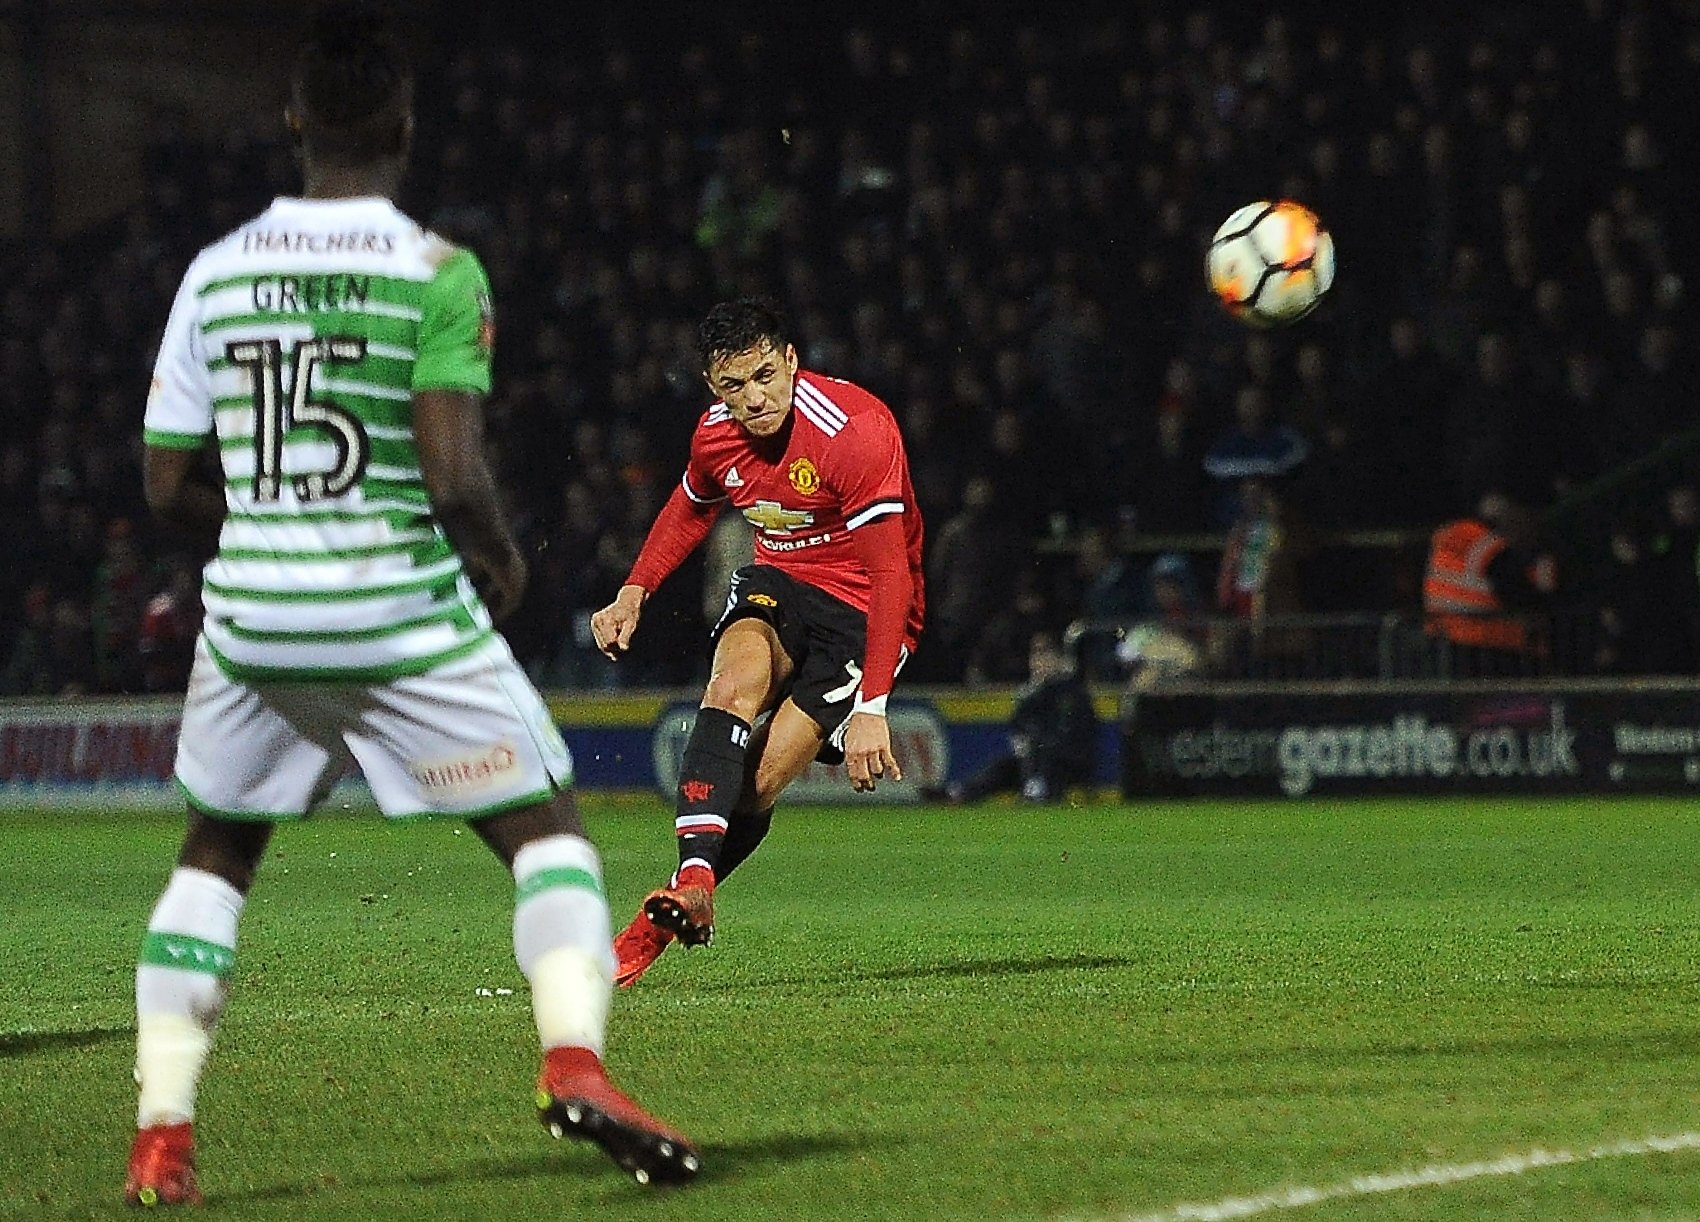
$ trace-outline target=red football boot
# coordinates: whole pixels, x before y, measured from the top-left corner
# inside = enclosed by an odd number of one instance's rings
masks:
[[[597,1055],[585,1048],[555,1048],[547,1051],[539,1078],[536,1102],[540,1119],[556,1139],[569,1135],[597,1143],[621,1168],[631,1172],[640,1184],[684,1183],[694,1178],[702,1167],[700,1157],[686,1137],[650,1116],[611,1083]]]
[[[200,1205],[204,1201],[196,1183],[194,1143],[191,1123],[147,1126],[137,1132],[130,1156],[124,1194],[128,1204],[149,1208],[161,1205]]]
[[[713,936],[713,874],[705,868],[695,867],[682,872],[670,886],[651,892],[643,902],[643,913],[659,928],[671,934],[686,946],[709,945]]]
[[[615,982],[620,988],[631,987],[675,939],[674,934],[655,925],[645,911],[640,911],[625,929],[614,938],[613,946],[617,959]]]

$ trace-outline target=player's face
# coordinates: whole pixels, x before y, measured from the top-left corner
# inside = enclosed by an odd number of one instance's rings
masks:
[[[754,437],[768,437],[778,432],[791,411],[795,377],[799,359],[793,345],[787,344],[782,352],[771,343],[765,341],[750,349],[714,360],[705,374],[709,387],[726,405],[734,420]]]

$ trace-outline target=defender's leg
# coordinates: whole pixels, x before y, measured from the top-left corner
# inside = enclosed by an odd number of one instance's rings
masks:
[[[470,825],[514,873],[516,892],[513,935],[516,959],[531,985],[534,1017],[544,1054],[535,1098],[540,1119],[555,1137],[571,1135],[595,1142],[642,1183],[682,1182],[697,1175],[701,1159],[685,1136],[649,1115],[611,1082],[601,1061],[614,967],[599,857],[585,836],[571,793],[558,790],[548,802],[474,820]]]
[[[129,1203],[146,1206],[199,1203],[192,1130],[196,1095],[227,997],[240,913],[272,830],[271,824],[234,822],[191,811],[187,834],[174,871],[151,915],[139,957],[136,980],[137,1028],[136,1078],[139,1089],[137,1131],[129,1159],[124,1194]]]

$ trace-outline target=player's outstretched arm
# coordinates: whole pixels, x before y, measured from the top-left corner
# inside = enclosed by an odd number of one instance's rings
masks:
[[[591,616],[591,627],[598,650],[615,661],[627,651],[641,615],[643,602],[706,537],[720,510],[720,502],[697,502],[687,493],[683,483],[676,487],[653,523],[626,580],[613,602]]]
[[[498,622],[518,608],[528,580],[527,565],[508,526],[497,486],[485,457],[483,397],[473,392],[445,389],[417,390],[413,397],[413,423],[422,476],[430,494],[435,515],[459,553],[493,618]]]
[[[616,660],[627,651],[641,616],[642,605],[648,594],[642,586],[629,584],[621,587],[614,601],[591,616],[590,625],[597,648],[612,660]]]

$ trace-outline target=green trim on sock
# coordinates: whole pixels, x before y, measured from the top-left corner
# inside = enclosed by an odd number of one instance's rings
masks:
[[[577,867],[556,867],[539,871],[516,883],[516,907],[546,890],[564,887],[574,887],[588,890],[599,897],[603,895],[600,883],[591,871]]]
[[[150,965],[199,972],[217,977],[227,976],[233,967],[235,954],[234,948],[220,945],[184,934],[150,931],[143,938],[138,961],[140,965]]]

